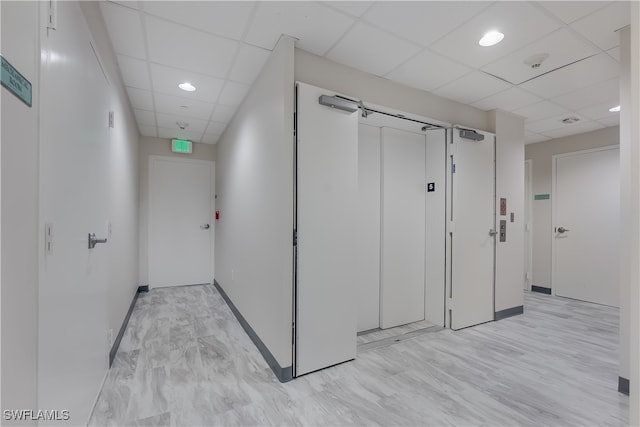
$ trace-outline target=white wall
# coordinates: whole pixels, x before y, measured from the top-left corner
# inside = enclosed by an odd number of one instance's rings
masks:
[[[138,157],[139,181],[138,201],[139,211],[138,250],[139,263],[138,280],[140,285],[148,285],[148,208],[149,186],[149,160],[150,156],[158,156],[193,159],[200,160],[215,161],[217,156],[217,150],[216,145],[209,144],[193,143],[193,153],[188,155],[171,152],[171,140],[151,137],[142,137],[140,140]]]
[[[305,82],[320,87],[328,89],[372,103],[406,112],[415,114],[453,124],[458,124],[487,131],[494,132],[494,124],[488,113],[473,107],[440,97],[431,93],[410,87],[327,60],[297,48],[295,54],[295,80]]]
[[[0,90],[1,106],[1,166],[1,225],[2,231],[0,244],[2,257],[0,265],[1,277],[1,364],[0,377],[1,381],[2,409],[36,408],[37,390],[37,296],[38,272],[38,177],[39,35],[38,29],[39,7],[38,2],[0,2],[1,14],[1,54],[33,84],[33,106],[29,108],[2,86]]]
[[[497,239],[496,248],[495,307],[495,312],[523,305],[524,255],[524,118],[501,110],[493,110],[490,115],[495,119],[496,139],[496,198],[497,226],[500,220],[507,220],[507,242],[501,242]],[[500,216],[500,198],[507,198],[507,216]],[[512,212],[515,216],[513,224],[510,219]]]
[[[618,144],[619,138],[619,127],[611,127],[595,131],[533,144],[526,144],[525,149],[525,159],[532,159],[532,187],[533,195],[542,194],[550,194],[551,198],[547,200],[534,200],[532,221],[533,232],[532,236],[533,244],[533,268],[532,285],[551,288],[551,240],[552,212],[551,208],[552,200],[552,155],[567,153]]]
[[[215,278],[282,368],[292,366],[292,300],[293,279],[292,275],[293,187],[293,158],[294,48],[292,38],[282,37],[250,91],[218,143],[218,161],[216,167],[216,206],[222,215],[216,226],[216,259]]]

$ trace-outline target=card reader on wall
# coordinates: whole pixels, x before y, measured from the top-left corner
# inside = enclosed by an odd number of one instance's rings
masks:
[[[322,105],[352,113],[358,110],[358,104],[352,101],[335,96],[321,95],[319,98],[319,104]]]

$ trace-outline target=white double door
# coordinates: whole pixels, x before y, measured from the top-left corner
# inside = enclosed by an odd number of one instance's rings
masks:
[[[379,328],[388,328],[425,319],[426,197],[426,138],[424,133],[416,133],[389,127],[379,127],[361,124],[359,130],[358,145],[359,165],[359,183],[356,263],[358,291],[358,331]]]

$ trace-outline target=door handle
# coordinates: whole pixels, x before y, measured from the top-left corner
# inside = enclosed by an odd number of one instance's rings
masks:
[[[206,225],[201,225],[200,228],[203,229],[208,229],[210,228],[210,224],[204,224]]]
[[[563,227],[558,227],[557,232],[561,234],[562,234],[566,232],[570,231],[570,230]]]
[[[499,233],[494,229],[490,229],[489,232],[489,236],[493,237],[497,235]]]
[[[95,237],[95,233],[89,233],[88,236],[88,248],[91,249],[95,248],[96,244],[101,243],[107,243],[107,238],[99,239]]]

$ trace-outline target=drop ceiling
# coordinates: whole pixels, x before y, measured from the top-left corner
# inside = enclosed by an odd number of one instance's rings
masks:
[[[617,125],[619,115],[608,110],[618,104],[619,46],[617,30],[629,25],[629,3],[625,1],[499,1],[493,2],[471,1],[331,1],[325,2],[123,1],[104,2],[100,5],[141,134],[147,136],[190,139],[196,142],[215,144],[240,105],[282,33],[296,37],[296,47],[339,63],[485,110],[500,108],[526,117],[526,142],[531,143]],[[498,29],[505,34],[504,41],[492,47],[480,47],[477,42],[487,30]],[[524,62],[540,54],[549,54],[538,68],[532,67]],[[185,80],[196,86],[196,92],[184,92],[176,86]],[[580,118],[575,124],[565,124],[561,120],[568,117]],[[178,123],[188,125],[181,130]]]

